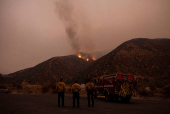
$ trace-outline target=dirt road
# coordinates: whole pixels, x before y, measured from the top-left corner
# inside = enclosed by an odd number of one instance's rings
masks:
[[[141,100],[133,99],[128,103],[122,103],[119,101],[106,101],[102,98],[99,98],[95,99],[95,106],[93,107],[87,107],[87,98],[83,95],[80,99],[80,108],[73,108],[72,105],[72,96],[70,95],[66,95],[65,100],[65,107],[57,107],[57,95],[51,94],[53,95],[38,95],[34,94],[30,95],[16,94],[0,94],[0,114],[112,114],[162,114],[170,114],[170,101],[158,100]]]

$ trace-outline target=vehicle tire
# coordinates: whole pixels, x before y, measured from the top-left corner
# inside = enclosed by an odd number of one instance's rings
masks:
[[[132,97],[126,96],[125,101],[125,102],[129,103],[131,98]]]
[[[121,97],[117,96],[113,98],[115,99],[116,100],[117,100]]]
[[[124,102],[125,102],[125,98],[121,97],[121,101]]]
[[[130,97],[128,96],[124,97],[126,98],[121,97],[121,101],[124,102],[129,103],[130,99]]]

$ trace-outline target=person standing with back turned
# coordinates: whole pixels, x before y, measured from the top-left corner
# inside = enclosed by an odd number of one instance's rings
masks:
[[[92,104],[92,108],[94,105],[94,98],[93,98],[94,84],[90,82],[92,81],[89,79],[87,85],[86,83],[86,88],[88,100],[88,107],[90,107],[90,98],[91,96]]]
[[[77,99],[77,107],[79,107],[79,93],[81,89],[80,84],[76,83],[78,82],[76,80],[74,84],[73,83],[71,90],[72,88],[73,96],[73,107],[75,107],[75,99]]]
[[[65,83],[64,83],[62,78],[61,77],[60,82],[58,82],[56,86],[58,94],[58,107],[60,107],[60,98],[62,98],[62,107],[64,107],[64,93],[66,89],[65,87]]]

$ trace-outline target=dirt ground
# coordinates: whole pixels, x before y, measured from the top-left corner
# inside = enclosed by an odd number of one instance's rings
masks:
[[[95,103],[94,107],[88,107],[87,104],[87,97],[85,96],[81,96],[80,99],[80,108],[73,108],[72,105],[72,95],[66,95],[65,100],[65,107],[57,107],[57,94],[7,94],[0,94],[0,113],[3,114],[69,114],[112,114],[110,113],[119,114],[166,114],[170,114],[170,110],[169,105],[170,107],[170,101],[164,100],[151,100],[135,99],[131,99],[130,103],[123,103],[119,100],[115,101],[105,101],[103,97],[97,98],[94,99]]]

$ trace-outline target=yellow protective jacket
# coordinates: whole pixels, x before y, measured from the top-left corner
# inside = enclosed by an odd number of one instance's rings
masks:
[[[94,84],[90,82],[89,81],[86,85],[86,90],[94,90]]]
[[[73,84],[71,88],[72,92],[80,92],[81,88],[80,84],[76,83],[74,84]]]
[[[56,86],[57,90],[57,92],[65,92],[66,90],[65,83],[63,82],[58,82]]]

